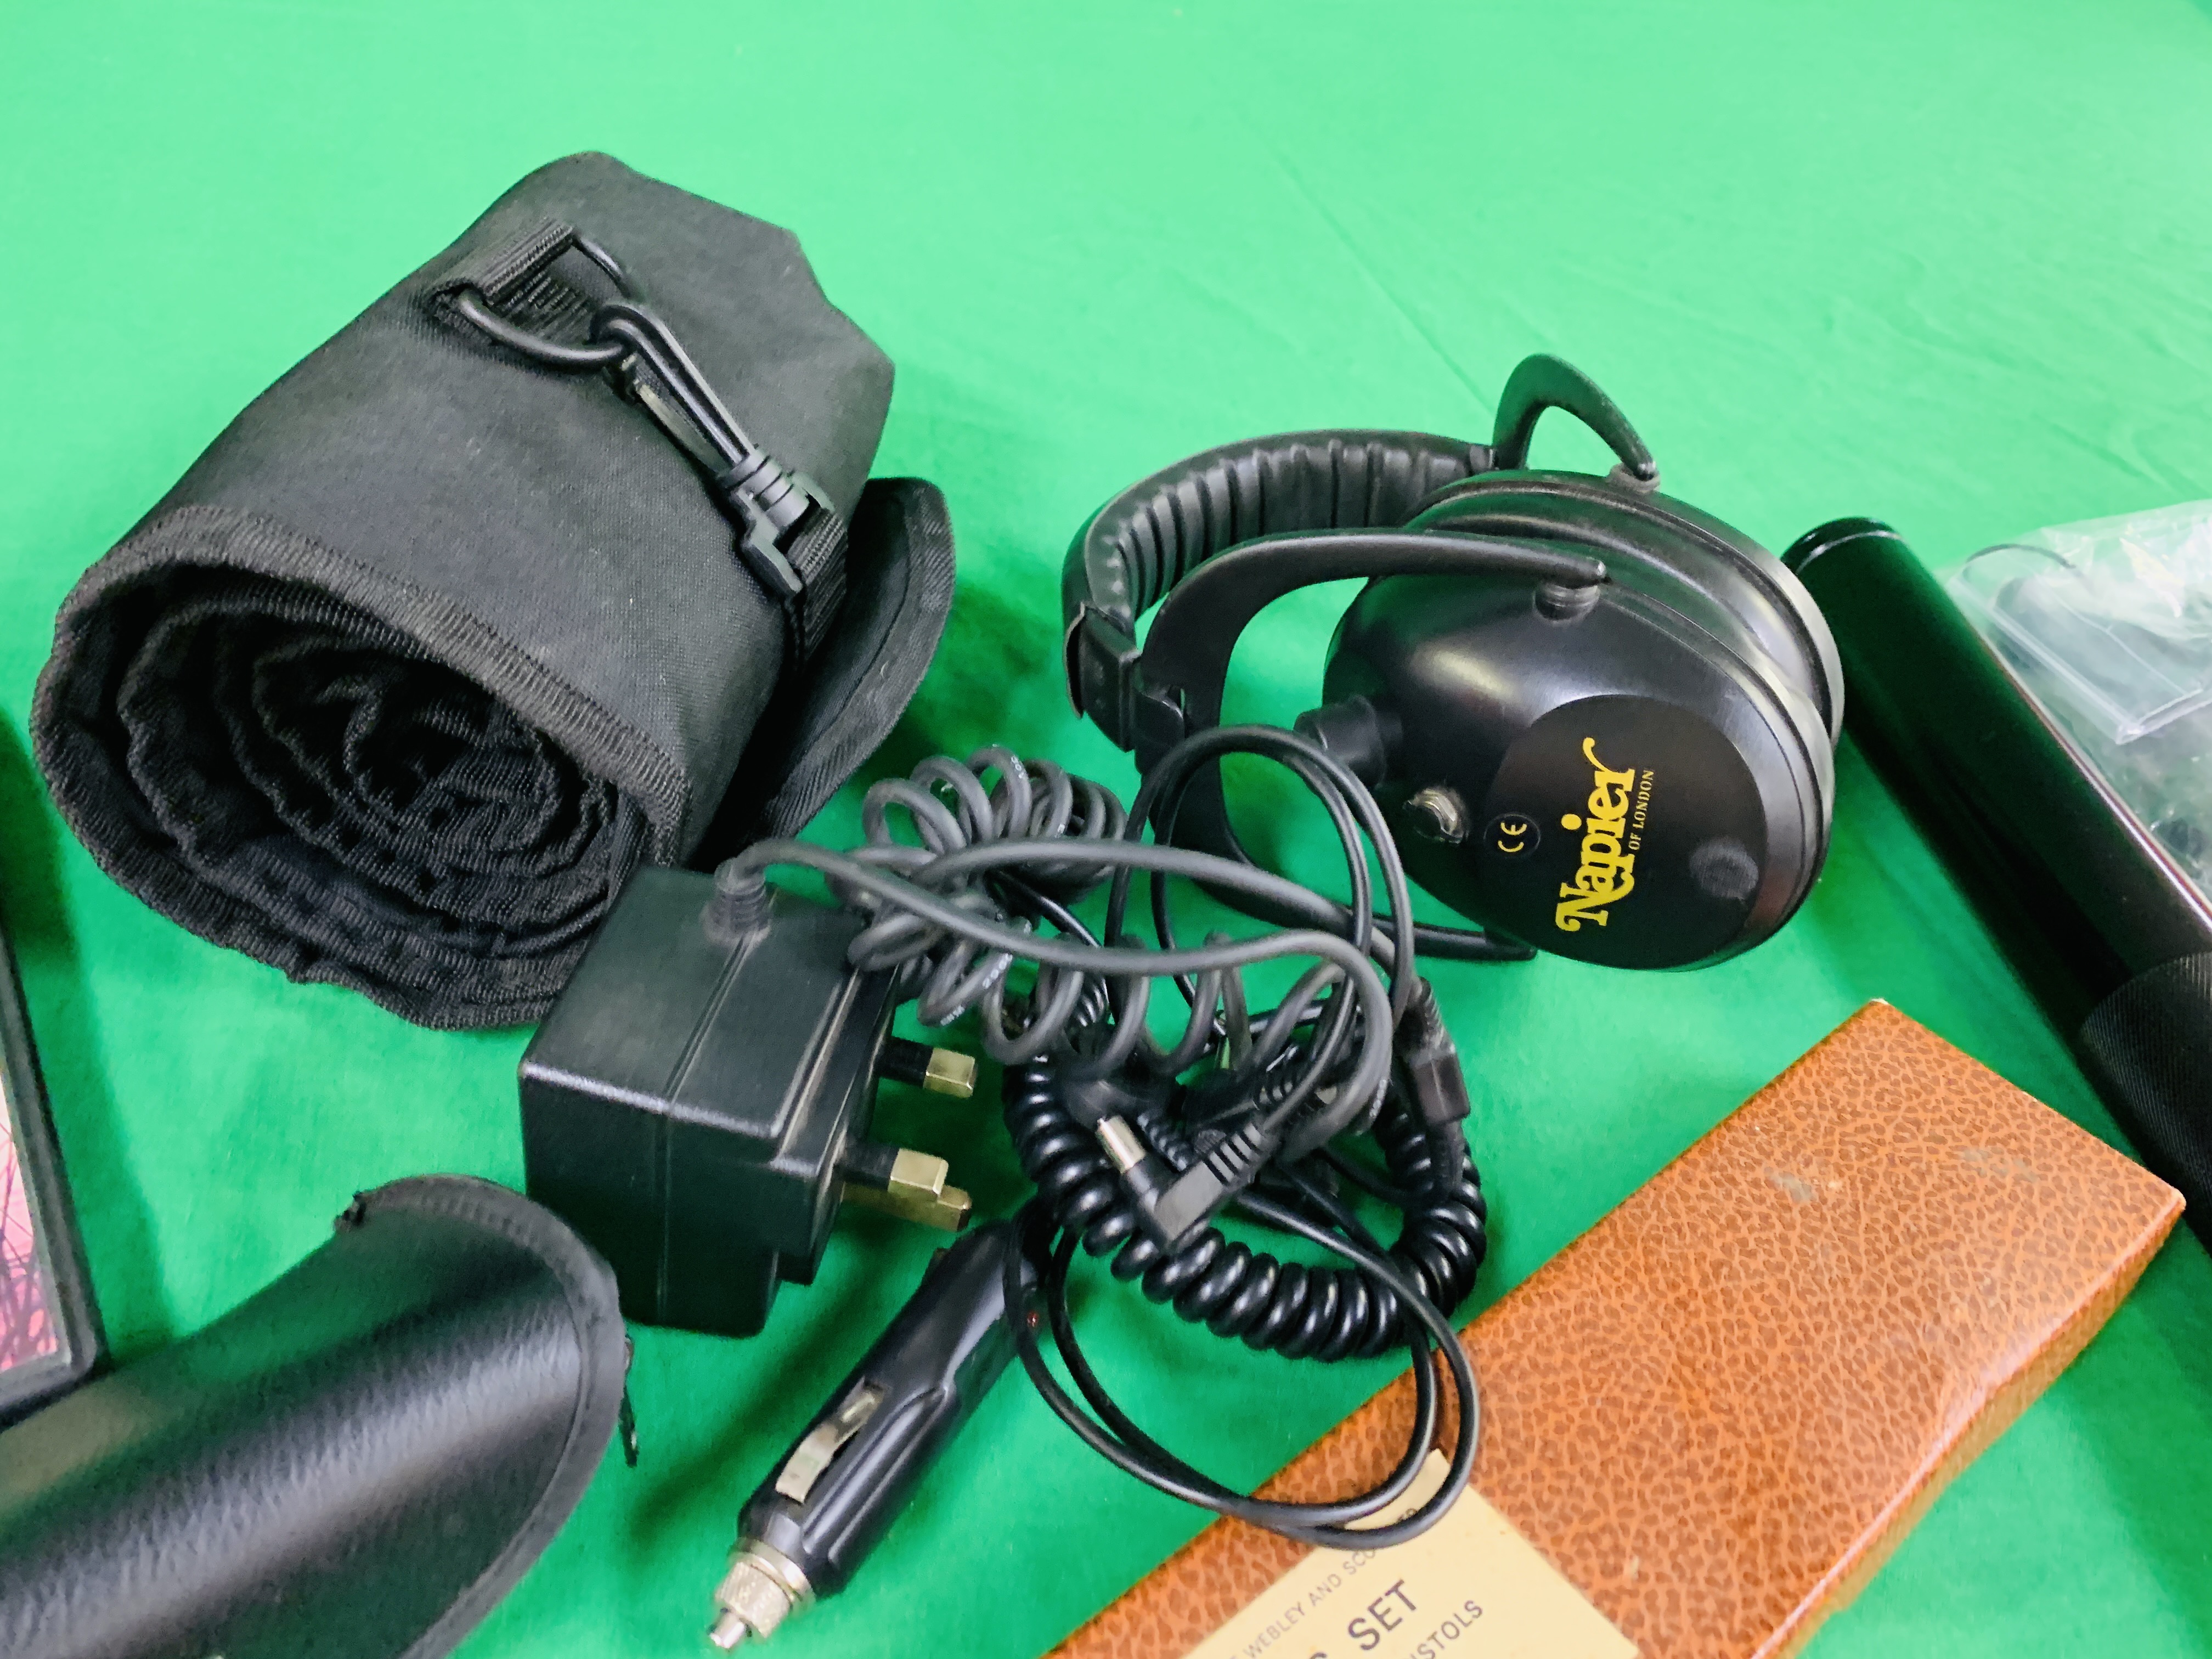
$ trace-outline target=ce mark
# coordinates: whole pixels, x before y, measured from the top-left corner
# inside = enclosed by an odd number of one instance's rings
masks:
[[[1486,831],[1485,841],[1491,849],[1504,856],[1516,857],[1534,850],[1540,842],[1540,830],[1535,821],[1526,814],[1508,812],[1493,818]]]

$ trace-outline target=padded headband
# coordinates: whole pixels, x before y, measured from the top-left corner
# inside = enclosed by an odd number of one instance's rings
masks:
[[[1194,569],[1218,552],[1257,537],[1284,532],[1395,528],[1404,524],[1431,494],[1480,472],[1522,469],[1537,418],[1549,407],[1568,410],[1606,441],[1620,459],[1623,477],[1646,490],[1659,481],[1656,463],[1616,404],[1582,373],[1556,357],[1539,354],[1519,363],[1501,393],[1490,446],[1411,431],[1316,430],[1249,440],[1199,453],[1133,484],[1109,501],[1078,534],[1064,564],[1062,591],[1066,672],[1072,702],[1124,749],[1134,744],[1131,693],[1135,660],[1134,622]]]
[[[1332,429],[1248,440],[1202,453],[1139,482],[1107,502],[1076,537],[1063,569],[1063,601],[1070,693],[1074,704],[1126,748],[1123,689],[1137,653],[1134,622],[1206,558],[1253,538],[1281,532],[1394,527],[1404,522],[1430,494],[1490,467],[1490,448],[1430,434]]]

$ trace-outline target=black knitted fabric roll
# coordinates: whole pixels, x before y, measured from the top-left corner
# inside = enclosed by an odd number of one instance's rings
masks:
[[[544,1012],[634,865],[690,858],[709,830],[728,842],[797,828],[889,731],[926,669],[951,601],[953,550],[941,495],[919,480],[866,482],[891,389],[890,362],[823,297],[790,234],[586,155],[544,167],[248,407],[132,532],[86,574],[64,605],[32,715],[36,754],[63,816],[112,877],[182,925],[304,979],[349,985],[408,1018],[440,1028],[508,1024]],[[603,375],[545,369],[490,342],[439,304],[439,281],[551,223],[574,226],[619,259],[639,299],[663,316],[732,412],[784,467],[809,476],[852,528],[843,607],[810,660],[791,661],[782,613],[734,553],[733,528],[689,459]],[[571,253],[529,299],[596,275]]]

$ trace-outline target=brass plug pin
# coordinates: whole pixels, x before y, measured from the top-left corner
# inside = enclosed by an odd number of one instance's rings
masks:
[[[871,1143],[854,1148],[841,1161],[841,1200],[881,1210],[908,1220],[955,1233],[964,1228],[972,1214],[972,1199],[964,1190],[948,1185],[949,1164],[943,1158],[903,1148],[890,1148]]]
[[[885,1038],[878,1064],[878,1075],[911,1084],[932,1092],[958,1098],[969,1098],[974,1091],[977,1067],[975,1057],[955,1050],[938,1048],[893,1036]]]

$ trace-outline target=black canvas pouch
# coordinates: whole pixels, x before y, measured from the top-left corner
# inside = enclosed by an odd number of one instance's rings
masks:
[[[397,1182],[356,1197],[327,1242],[244,1303],[183,1342],[124,1366],[0,1433],[0,1655],[19,1659],[431,1659],[450,1653],[532,1566],[581,1498],[622,1420],[629,1349],[612,1271],[562,1220],[519,1194],[466,1176],[428,1176]]]
[[[32,713],[35,752],[61,813],[112,877],[189,929],[306,979],[349,985],[413,1021],[447,1029],[527,1021],[547,1008],[636,862],[676,863],[801,824],[890,729],[926,670],[951,602],[953,549],[942,496],[921,480],[867,480],[891,391],[891,363],[823,294],[792,234],[586,154],[526,177],[466,232],[256,399],[65,600]],[[613,286],[575,240],[605,252],[763,453],[814,486],[824,510],[793,558],[805,580],[808,621],[739,555],[740,532],[697,462],[603,374],[552,368],[499,342],[456,308],[468,296],[532,337],[575,342]]]

